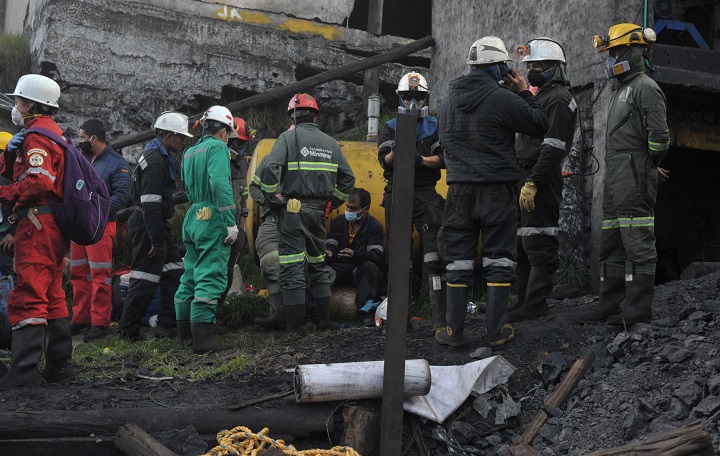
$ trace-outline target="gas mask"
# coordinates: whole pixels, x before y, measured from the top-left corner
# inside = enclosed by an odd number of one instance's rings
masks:
[[[627,72],[631,69],[629,62],[625,60],[618,62],[616,56],[609,54],[606,61],[606,70],[608,78],[613,78]]]
[[[20,113],[14,105],[11,112],[11,117],[13,124],[19,127],[24,127],[25,123],[23,116]]]
[[[421,118],[426,117],[429,113],[429,107],[425,105],[426,99],[424,98],[417,98],[413,97],[408,101],[404,100],[401,95],[400,104],[398,108],[398,113],[405,114],[411,114],[415,113]]]

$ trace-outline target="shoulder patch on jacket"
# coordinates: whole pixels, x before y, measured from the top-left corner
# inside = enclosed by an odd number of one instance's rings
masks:
[[[48,154],[45,150],[37,148],[33,148],[28,151],[27,154],[29,157],[35,154],[40,154],[44,156],[47,156]]]

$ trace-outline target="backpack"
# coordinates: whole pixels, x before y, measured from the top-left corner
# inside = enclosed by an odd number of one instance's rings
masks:
[[[36,133],[51,139],[65,150],[63,186],[63,199],[59,201],[49,197],[49,205],[54,216],[62,231],[69,237],[71,241],[81,245],[89,245],[97,243],[102,237],[109,216],[110,200],[109,192],[104,182],[99,176],[88,159],[70,142],[53,132],[43,128],[30,128],[25,130],[24,134]]]

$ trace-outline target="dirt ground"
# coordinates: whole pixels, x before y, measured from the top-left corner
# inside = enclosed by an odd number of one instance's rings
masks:
[[[131,408],[170,408],[181,407],[225,410],[231,405],[250,401],[264,396],[292,391],[293,387],[293,368],[300,364],[331,363],[383,360],[387,327],[373,328],[352,327],[331,333],[312,333],[304,337],[284,341],[250,362],[244,371],[231,374],[220,380],[193,382],[170,380],[159,381],[141,378],[99,378],[85,382],[74,380],[64,384],[29,387],[0,394],[0,411],[19,412],[53,410],[96,410]],[[581,351],[603,340],[611,341],[621,331],[602,325],[577,325],[573,320],[573,314],[597,298],[593,294],[551,301],[552,314],[547,317],[515,324],[516,338],[500,354],[517,368],[507,384],[511,394],[516,400],[539,385],[540,395],[535,400],[523,402],[522,415],[510,420],[507,427],[498,432],[500,443],[509,443],[532,418],[554,385],[542,385],[542,375],[539,369],[548,354],[559,352],[565,359],[574,360]],[[416,322],[407,339],[407,359],[423,358],[433,365],[460,365],[473,361],[469,355],[482,345],[485,332],[484,317],[481,311],[469,315],[466,330],[468,344],[461,348],[441,347],[432,339],[430,321]],[[674,282],[657,287],[654,319],[666,319],[694,302],[718,298],[717,274],[709,278]],[[279,413],[291,413],[299,407],[291,396],[262,403],[256,407],[277,409]],[[682,383],[698,363],[689,362],[669,372],[675,372],[677,383]],[[585,448],[598,449],[624,443],[621,434],[613,441],[586,442]],[[447,454],[447,447],[431,444],[431,454]],[[612,388],[634,390],[632,382],[626,385],[620,380],[613,384]],[[430,436],[434,423],[424,423],[423,436]],[[408,454],[420,454],[408,443]],[[585,454],[578,449],[573,452],[543,454]],[[322,444],[323,436],[319,436],[312,444]],[[476,454],[498,454],[489,451]],[[720,324],[713,330],[720,333]],[[597,365],[588,375],[599,369]],[[678,296],[684,297],[678,305]],[[602,425],[596,421],[593,426]]]

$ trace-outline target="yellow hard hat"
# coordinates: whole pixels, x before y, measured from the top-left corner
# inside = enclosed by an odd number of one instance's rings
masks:
[[[2,131],[1,133],[0,131],[0,150],[5,150],[7,146],[8,143],[13,136],[11,133]]]
[[[649,46],[656,41],[656,35],[653,29],[649,28],[644,28],[638,25],[629,23],[623,23],[612,26],[609,30],[608,35],[604,36],[598,35],[593,36],[593,47],[600,48],[599,52],[605,52],[612,48],[620,46],[640,45]]]

